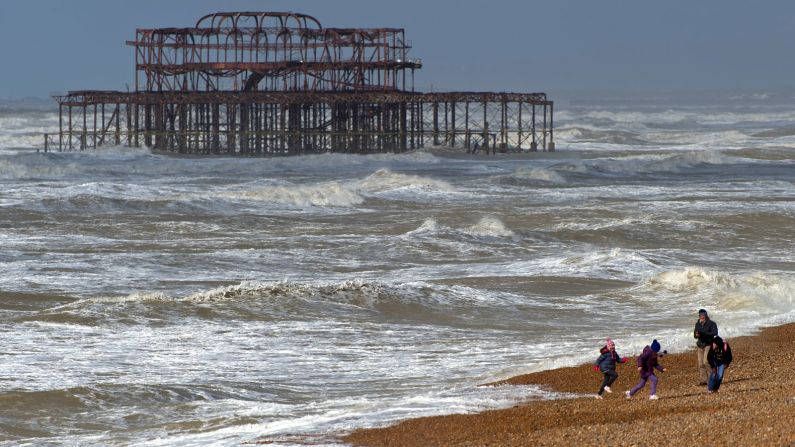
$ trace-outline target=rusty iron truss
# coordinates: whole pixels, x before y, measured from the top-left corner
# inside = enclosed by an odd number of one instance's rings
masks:
[[[316,19],[305,14],[269,12],[212,13],[199,19],[193,28],[137,29],[135,40],[126,42],[135,49],[135,91],[75,91],[53,97],[59,104],[59,135],[45,135],[45,150],[80,150],[112,145],[146,146],[154,150],[186,154],[227,155],[288,155],[322,152],[372,153],[377,152],[397,152],[435,145],[464,148],[468,151],[519,151],[554,150],[553,127],[553,102],[543,93],[467,92],[422,93],[414,90],[415,71],[422,67],[422,60],[410,58],[403,28],[323,28]]]

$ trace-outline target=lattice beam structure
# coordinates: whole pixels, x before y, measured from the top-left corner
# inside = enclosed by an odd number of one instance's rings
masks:
[[[287,155],[320,152],[396,152],[434,145],[489,151],[554,150],[553,127],[553,103],[542,93],[466,92],[420,93],[414,91],[414,71],[422,67],[420,59],[409,59],[404,29],[391,28],[323,28],[317,19],[304,14],[267,12],[212,13],[199,19],[193,28],[137,29],[135,41],[126,42],[135,49],[136,91],[76,91],[54,97],[59,104],[59,135],[45,137],[45,149],[76,150],[112,145],[146,146],[158,151],[191,154],[242,155]]]
[[[422,66],[420,59],[409,59],[404,30],[395,28],[323,28],[314,17],[295,13],[256,12],[212,13],[198,20],[194,28],[137,29],[135,40],[126,42],[135,48],[136,70],[136,91],[221,91],[225,90],[312,91],[413,90],[413,72]]]

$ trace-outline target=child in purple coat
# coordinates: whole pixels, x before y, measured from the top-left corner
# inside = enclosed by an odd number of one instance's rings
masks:
[[[655,374],[655,369],[661,372],[668,371],[658,363],[658,358],[661,347],[658,341],[655,339],[650,346],[648,345],[643,349],[642,353],[637,359],[638,370],[640,375],[640,380],[638,384],[630,390],[625,393],[628,400],[642,388],[644,388],[647,381],[651,381],[650,395],[649,400],[657,400],[658,398],[656,394],[657,378]]]

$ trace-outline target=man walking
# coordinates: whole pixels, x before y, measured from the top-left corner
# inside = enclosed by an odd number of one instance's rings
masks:
[[[697,340],[696,342],[697,348],[697,358],[700,375],[700,385],[707,385],[709,377],[708,371],[711,371],[708,361],[708,353],[714,337],[718,336],[718,328],[716,323],[710,319],[705,309],[698,310],[698,320],[695,325],[694,336]]]

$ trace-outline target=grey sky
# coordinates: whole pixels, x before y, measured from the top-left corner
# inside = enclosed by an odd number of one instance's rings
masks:
[[[457,90],[568,91],[656,92],[717,90],[742,93],[795,92],[795,1],[745,1],[543,0],[438,1],[434,0],[306,0],[302,1],[264,0],[196,0],[186,1],[150,0],[3,0],[0,11],[0,97],[16,98],[83,89],[124,89],[133,82],[133,51],[123,43],[134,36],[135,28],[192,26],[202,14],[219,11],[294,11],[313,15],[326,27],[403,27],[413,45],[412,56],[423,59],[424,66],[415,80],[418,90]]]

